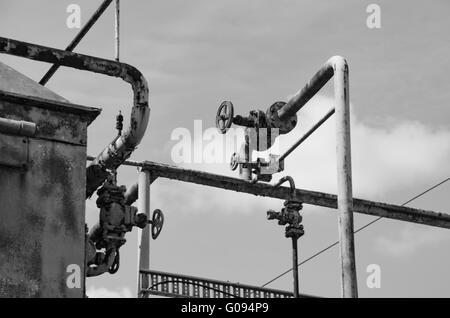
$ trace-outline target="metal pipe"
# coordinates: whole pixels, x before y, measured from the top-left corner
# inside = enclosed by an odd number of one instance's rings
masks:
[[[288,182],[289,182],[290,190],[291,188],[291,193],[293,197],[295,196],[295,192],[296,186],[295,188],[295,183],[294,179],[290,176],[286,176],[282,178],[275,184],[274,183],[274,188],[276,188],[280,187],[283,183]]]
[[[277,114],[280,120],[284,121],[295,115],[334,75],[334,85],[336,116],[337,160],[338,206],[339,212],[339,227],[342,273],[342,297],[357,297],[357,288],[354,244],[352,183],[351,162],[350,121],[349,94],[348,67],[346,60],[339,56],[334,56],[328,60],[325,64],[302,89],[298,92],[279,110]]]
[[[108,7],[111,4],[112,0],[105,0],[96,11],[83,27],[72,41],[66,48],[66,51],[72,52],[75,48],[89,31],[94,24],[96,23],[99,18],[105,11]],[[44,87],[53,75],[54,75],[61,65],[56,62],[47,72],[40,81],[39,84],[44,85]]]
[[[285,120],[296,114],[333,76],[334,72],[334,65],[332,60],[334,57],[329,60],[326,63],[312,78],[308,83],[289,100],[287,104],[282,107],[278,112],[278,116],[281,120]]]
[[[139,172],[138,183],[138,213],[146,213],[148,221],[151,219],[150,210],[150,185],[151,175],[150,171],[146,170],[142,170]],[[138,280],[139,278],[139,269],[143,268],[148,269],[150,268],[150,226],[148,225],[143,229],[138,231],[138,243],[140,254],[139,252],[138,273]],[[142,282],[138,282],[138,289],[137,291],[138,295],[141,288],[145,289],[149,287],[148,277],[145,277]],[[139,233],[141,235],[139,238]]]
[[[120,60],[120,0],[116,0],[115,21],[115,60],[118,61]]]
[[[129,205],[130,206],[135,202],[138,200],[138,183],[134,183],[134,184],[127,188],[127,190],[124,196],[125,198],[125,202],[124,200],[125,205]]]
[[[149,94],[147,82],[141,72],[134,67],[127,64],[65,51],[10,39],[0,37],[0,53],[23,57],[29,59],[43,62],[54,63],[73,68],[120,78],[131,84],[134,94],[134,101],[131,113],[129,125],[122,135],[114,139],[96,158],[88,167],[87,172],[87,186],[86,193],[88,197],[102,184],[108,175],[106,169],[117,169],[132,153],[143,137],[147,127],[150,113],[148,102]]]
[[[334,73],[334,83],[336,115],[337,174],[337,189],[339,217],[338,227],[339,227],[342,276],[341,282],[342,288],[342,296],[345,298],[358,298],[354,240],[353,204],[352,181],[351,150],[350,121],[349,82],[348,65],[344,58],[335,56],[331,58],[327,63],[333,67]]]
[[[21,121],[3,118],[0,118],[0,132],[3,133],[8,134],[28,137],[32,137],[36,134],[37,130],[37,127],[35,123],[25,121]]]
[[[293,274],[294,294],[294,298],[299,298],[299,277],[298,270],[299,272],[298,263],[298,239],[293,237],[292,238],[293,263]]]
[[[163,178],[207,186],[259,196],[268,197],[285,200],[290,200],[292,197],[292,192],[290,187],[275,187],[269,184],[263,183],[253,183],[236,178],[200,171],[192,170],[164,164],[147,161],[141,162],[125,161],[123,165],[135,167],[139,167],[152,172],[152,182],[158,178]],[[373,201],[354,198],[353,203],[354,211],[367,215],[437,227],[450,229],[450,214],[419,209]],[[294,198],[306,204],[324,207],[334,209],[338,207],[337,196],[332,194],[301,189],[295,189]],[[94,159],[94,157],[90,157],[87,159]]]
[[[289,155],[308,138],[323,124],[335,113],[335,109],[333,108],[318,122],[293,145],[282,155],[280,156],[279,161],[280,162],[282,161]]]

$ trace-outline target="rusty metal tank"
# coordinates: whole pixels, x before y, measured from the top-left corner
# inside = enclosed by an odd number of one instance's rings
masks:
[[[100,113],[99,109],[72,104],[63,98],[4,64],[0,63],[0,297],[83,297],[84,291],[86,164],[87,127]],[[73,275],[81,275],[79,283]]]

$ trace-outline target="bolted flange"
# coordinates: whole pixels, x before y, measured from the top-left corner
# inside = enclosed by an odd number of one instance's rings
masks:
[[[297,124],[297,115],[293,115],[286,120],[281,120],[278,115],[278,111],[287,104],[284,102],[276,102],[268,108],[267,113],[266,111],[266,116],[268,123],[271,128],[278,128],[280,134],[287,134],[295,128]]]

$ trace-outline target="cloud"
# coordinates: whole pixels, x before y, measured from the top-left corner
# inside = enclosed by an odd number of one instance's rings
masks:
[[[379,200],[389,193],[401,189],[424,186],[440,178],[442,174],[449,173],[448,164],[450,160],[450,131],[442,129],[431,129],[416,121],[398,121],[381,122],[377,128],[361,121],[352,113],[352,155],[354,196],[374,200]],[[336,193],[336,180],[335,125],[332,118],[288,157],[285,163],[285,171],[274,176],[274,181],[286,175],[294,176],[297,188]],[[197,186],[192,186],[181,183],[175,184],[178,191],[174,192],[173,183],[164,182],[154,190],[158,196],[163,197],[167,208],[198,213],[212,211],[251,211],[268,208],[269,200],[248,200],[248,195]],[[299,125],[293,132],[279,138],[279,151],[283,152],[328,111],[333,103],[333,99],[317,95],[299,114]],[[228,167],[228,162],[232,152],[238,149],[239,143],[233,151],[228,150],[223,157],[227,162],[211,163],[184,164],[183,167],[238,177],[236,172],[231,172]],[[199,140],[201,136],[194,134],[193,122],[190,127],[186,125],[194,139]],[[170,149],[176,142],[172,141],[166,149]],[[212,139],[217,142],[224,136]],[[193,159],[195,152],[191,150]],[[229,143],[225,149],[230,149]],[[208,145],[204,140],[203,145]]]
[[[394,237],[378,237],[375,241],[375,246],[378,251],[389,256],[400,257],[404,257],[412,255],[415,252],[428,246],[450,239],[450,235],[446,229],[441,229],[426,227],[422,227],[411,225],[406,225],[400,232],[399,234]]]
[[[125,287],[120,289],[111,290],[103,287],[97,288],[93,286],[90,286],[86,293],[88,297],[91,298],[133,298],[133,296],[130,289]]]

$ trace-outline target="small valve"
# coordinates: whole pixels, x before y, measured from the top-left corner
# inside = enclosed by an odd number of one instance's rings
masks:
[[[216,126],[219,131],[223,134],[225,134],[231,126],[233,122],[234,114],[234,108],[233,104],[229,101],[224,101],[219,107],[216,117]]]
[[[152,225],[151,226],[152,238],[155,240],[159,237],[160,233],[161,233],[164,222],[164,215],[162,211],[158,209],[155,209],[153,213],[152,220],[148,222]]]
[[[116,117],[116,129],[118,132],[118,136],[121,136],[123,128],[123,124],[124,118],[120,110],[119,113]]]
[[[233,153],[233,154],[230,160],[230,169],[233,171],[235,171],[237,168],[239,164],[239,157],[237,153]]]
[[[285,231],[285,236],[288,238],[292,238],[297,239],[304,235],[303,225],[301,224],[302,220],[302,216],[300,215],[300,211],[302,208],[302,203],[298,201],[294,200],[289,200],[284,202],[284,208],[279,212],[271,210],[267,211],[267,220],[278,220],[278,224],[283,226],[287,224]]]

